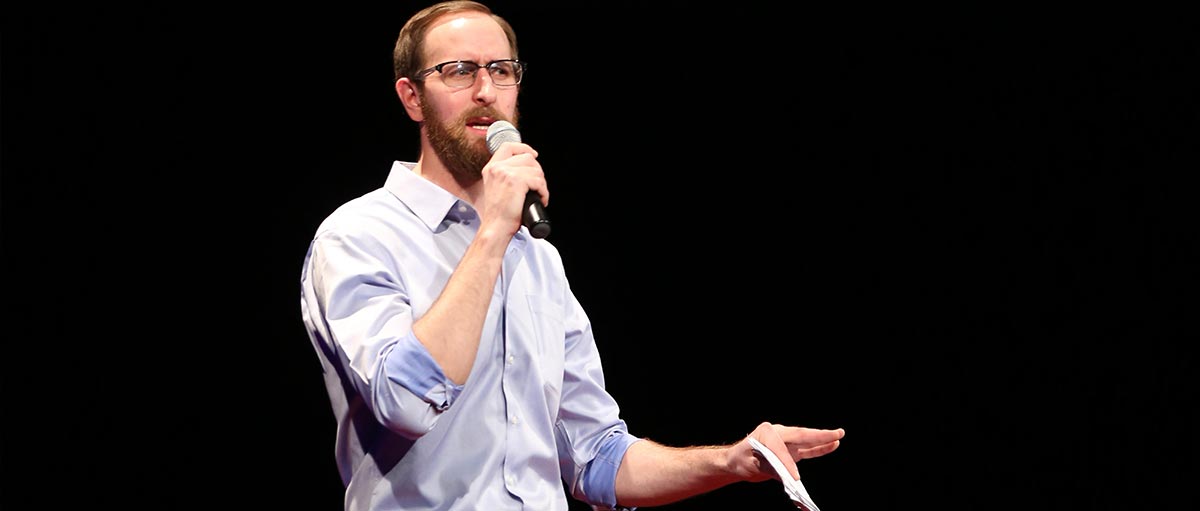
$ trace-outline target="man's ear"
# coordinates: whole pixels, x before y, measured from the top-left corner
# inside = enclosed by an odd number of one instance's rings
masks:
[[[395,83],[395,90],[409,117],[416,122],[423,122],[423,114],[421,108],[421,103],[422,99],[417,86],[413,81],[406,77],[398,79]]]

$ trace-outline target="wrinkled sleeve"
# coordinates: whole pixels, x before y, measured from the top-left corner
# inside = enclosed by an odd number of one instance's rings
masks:
[[[629,433],[626,423],[619,417],[619,406],[605,388],[603,371],[599,354],[588,317],[568,288],[564,318],[566,327],[564,376],[562,404],[556,425],[561,472],[574,497],[590,505],[597,510],[630,509],[616,507],[615,482],[617,470],[628,447],[640,439]]]
[[[390,264],[385,251],[374,238],[325,232],[318,235],[310,246],[306,266],[305,296],[316,339],[325,355],[345,369],[344,374],[380,423],[399,434],[412,440],[431,430],[440,413],[449,407],[463,388],[447,377],[412,331],[413,315],[408,293],[400,270]]]

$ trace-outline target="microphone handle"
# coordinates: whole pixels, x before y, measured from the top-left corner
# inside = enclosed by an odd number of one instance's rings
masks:
[[[551,228],[550,222],[547,216],[539,194],[533,190],[528,190],[526,197],[522,215],[523,223],[529,230],[532,236],[536,238],[544,238],[549,235]]]

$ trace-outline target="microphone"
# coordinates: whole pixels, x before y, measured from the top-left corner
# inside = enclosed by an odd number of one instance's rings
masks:
[[[544,238],[550,233],[551,225],[540,199],[540,195],[535,190],[529,190],[526,195],[522,215],[523,223],[529,230],[534,238]],[[494,153],[503,142],[521,142],[521,135],[514,125],[507,121],[499,120],[490,125],[487,131],[486,140],[489,152]]]

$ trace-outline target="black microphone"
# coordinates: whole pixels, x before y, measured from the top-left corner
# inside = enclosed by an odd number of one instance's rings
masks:
[[[550,233],[551,225],[540,199],[540,195],[535,190],[529,190],[526,196],[522,216],[524,225],[528,228],[532,236],[536,238],[544,238]],[[489,151],[494,154],[500,145],[505,142],[521,142],[520,132],[508,121],[499,120],[489,126],[486,137],[486,141]]]

